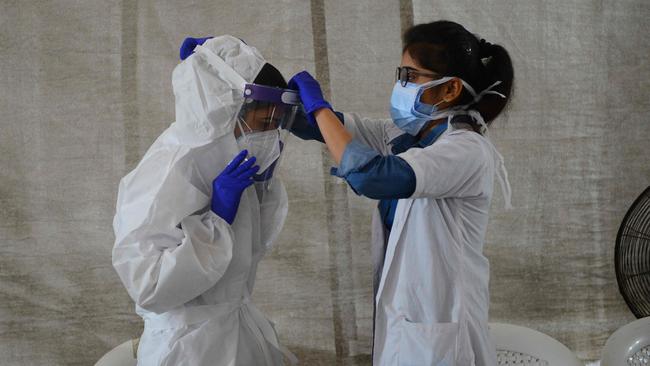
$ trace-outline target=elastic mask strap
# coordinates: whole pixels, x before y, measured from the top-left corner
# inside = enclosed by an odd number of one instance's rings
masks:
[[[250,131],[250,128],[246,122],[242,119],[240,118],[236,118],[236,122],[239,128],[240,132],[240,138],[243,138],[244,141],[246,146],[249,146],[250,142],[248,137],[248,133],[244,132],[242,121],[249,129]]]
[[[501,84],[503,82],[499,81],[497,81],[491,85],[482,91],[482,92],[475,96],[475,100],[474,101],[475,103],[479,101],[484,95],[489,94],[497,95],[503,98],[504,99],[506,99],[506,96],[501,93],[498,92],[491,89]]]
[[[467,115],[471,116],[476,122],[479,126],[479,133],[487,137],[488,135],[488,128],[486,123],[482,116],[478,111],[474,110],[467,110]]]
[[[453,77],[443,77],[438,79],[437,79],[418,85],[418,89],[419,88],[421,92],[432,87],[446,83],[448,81],[453,79]]]
[[[202,45],[197,45],[195,52],[203,54],[206,58],[207,62],[216,69],[221,76],[235,89],[243,91],[247,82],[230,66],[220,57],[207,47]]]
[[[475,118],[480,127],[481,134],[487,134],[487,126],[483,119],[478,112],[472,113],[472,110],[467,110],[471,105],[480,101],[485,95],[490,94],[497,95],[505,99],[506,96],[492,89],[501,83],[501,81],[497,81],[477,94],[473,88],[466,82],[462,79],[460,79],[463,85],[473,97],[473,101],[467,104],[455,107],[435,113],[431,116],[427,116],[421,113],[419,113],[413,108],[415,115],[422,118],[429,117],[442,118],[448,116],[452,113],[452,115],[461,114],[467,114]],[[443,84],[448,81],[453,79],[453,77],[445,77],[422,84],[420,87],[416,98],[419,99],[425,90],[435,86]],[[463,111],[467,111],[467,113],[463,113]]]
[[[282,159],[284,154],[283,154],[281,145],[280,144],[280,135],[279,130],[276,130],[277,134],[277,138],[272,140],[271,140],[273,144],[278,144],[278,148],[280,149],[280,154],[277,160],[267,168],[267,170],[272,168],[275,163],[275,169],[277,169]],[[273,179],[269,179],[265,181],[264,180],[263,188],[267,191],[269,191],[273,182]],[[275,146],[272,147],[275,148]]]
[[[420,102],[421,97],[425,91],[436,86],[441,85],[447,82],[448,81],[454,79],[451,77],[443,77],[438,79],[437,79],[421,84],[422,85],[417,85],[416,102]],[[437,106],[437,105],[442,103],[444,101],[441,101],[435,105]]]
[[[496,174],[502,193],[504,200],[504,206],[507,211],[513,209],[511,201],[512,192],[511,191],[511,186],[508,178],[508,174],[503,157],[494,146],[489,138],[487,125],[481,114],[476,110],[471,109],[466,111],[477,123],[480,127],[480,133],[485,136],[488,142],[497,156],[499,165],[496,170]],[[492,90],[496,86],[501,84],[501,81],[497,81],[476,95],[475,91],[468,84],[463,81],[463,84],[474,97],[473,103],[460,107],[466,109],[472,104],[479,102],[485,95],[489,94],[498,95],[506,100],[506,96],[496,91]]]
[[[478,124],[480,128],[479,132],[483,135],[487,136],[488,132],[487,125],[479,112],[475,110],[467,110],[471,105],[476,103],[480,101],[485,95],[490,94],[497,95],[505,99],[506,96],[491,89],[502,83],[501,81],[497,81],[492,84],[479,93],[477,94],[471,86],[461,79],[461,81],[466,89],[467,89],[474,98],[472,102],[468,104],[456,107],[454,109],[466,110],[468,115],[470,115]]]
[[[473,88],[463,80],[461,79],[463,85],[470,93],[474,98],[472,102],[468,104],[461,106],[461,108],[467,108],[471,105],[480,101],[486,94],[490,94],[497,95],[505,99],[506,99],[506,96],[498,92],[491,89],[502,83],[501,81],[497,81],[477,94]]]
[[[241,131],[241,124],[240,127],[240,132],[243,133],[252,133],[253,131],[253,129],[247,124],[245,120],[240,118],[241,119],[238,119],[240,122],[241,123],[248,128],[248,131]]]

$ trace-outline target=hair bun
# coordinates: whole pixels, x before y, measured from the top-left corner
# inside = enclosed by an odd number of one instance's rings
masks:
[[[481,59],[491,57],[492,55],[492,51],[491,53],[492,48],[492,44],[484,39],[479,40],[479,56]]]

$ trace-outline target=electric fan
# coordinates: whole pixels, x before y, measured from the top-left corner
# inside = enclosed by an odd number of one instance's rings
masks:
[[[650,187],[648,187],[634,202],[626,214],[620,227],[617,236],[615,250],[615,267],[619,290],[631,311],[637,318],[650,317]]]

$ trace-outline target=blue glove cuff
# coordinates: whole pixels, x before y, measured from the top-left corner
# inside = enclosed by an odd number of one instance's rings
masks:
[[[317,126],[317,123],[314,116],[314,113],[319,110],[325,108],[329,109],[333,111],[332,107],[328,102],[323,100],[322,102],[315,105],[316,106],[311,106],[310,110],[311,112],[306,112],[308,122],[313,126]]]
[[[311,105],[307,108],[305,108],[307,114],[312,114],[319,110],[319,109],[326,108],[333,110],[333,109],[329,102],[325,101],[326,100],[322,100],[318,102]]]

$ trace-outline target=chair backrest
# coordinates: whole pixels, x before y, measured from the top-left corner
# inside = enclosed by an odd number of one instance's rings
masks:
[[[601,366],[627,366],[650,365],[650,317],[646,317],[632,322],[620,328],[609,337],[602,351],[601,359]]]
[[[111,350],[102,357],[94,366],[136,366],[137,362],[136,355],[138,343],[138,339],[134,339],[123,343]]]
[[[509,324],[493,323],[489,324],[490,335],[497,348],[497,365],[538,366],[582,366],[582,364],[571,350],[550,336],[529,328]]]

